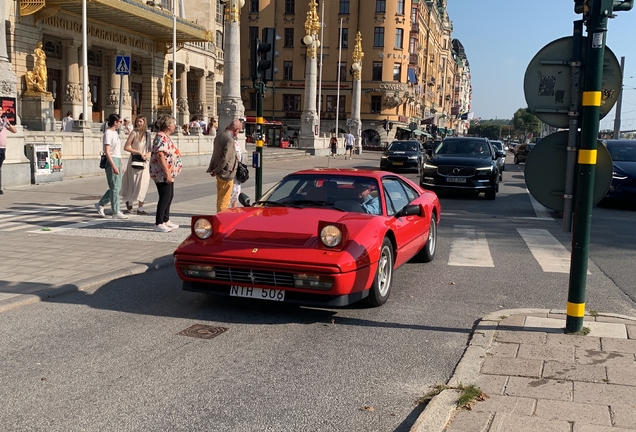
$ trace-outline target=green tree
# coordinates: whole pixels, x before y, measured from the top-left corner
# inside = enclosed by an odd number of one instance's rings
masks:
[[[483,124],[482,124],[470,127],[468,133],[470,135],[485,137],[489,139],[497,140],[499,138],[499,134],[501,126],[497,124],[487,123],[489,124]]]
[[[537,136],[541,129],[541,123],[539,119],[528,110],[528,108],[520,108],[514,114],[512,122],[518,134],[522,134],[526,137],[531,133]]]

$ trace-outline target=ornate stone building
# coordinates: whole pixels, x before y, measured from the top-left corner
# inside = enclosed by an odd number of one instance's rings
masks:
[[[173,8],[172,0],[141,1],[137,0],[91,0],[86,2],[87,9],[88,69],[90,99],[88,120],[100,122],[111,113],[119,110],[120,76],[115,74],[115,60],[118,55],[131,56],[130,73],[121,80],[123,85],[122,116],[135,116],[141,113],[154,120],[160,110],[164,76],[172,66]],[[48,70],[47,89],[53,98],[53,119],[59,121],[69,110],[77,120],[82,110],[81,64],[82,60],[82,2],[74,0],[11,0],[6,3],[6,16],[9,25],[7,42],[12,66],[18,78],[18,114],[20,114],[21,97],[25,89],[25,73],[33,67],[33,49],[38,41],[42,41]],[[207,117],[216,114],[217,91],[222,81],[223,55],[222,47],[223,31],[223,4],[218,0],[179,0],[176,10],[177,66],[176,72],[179,122],[183,123],[195,114]]]
[[[457,127],[457,116],[451,115],[451,108],[458,104],[455,94],[457,67],[451,42],[452,25],[446,13],[446,0],[335,0],[323,2],[316,2],[319,15],[325,24],[319,49],[319,93],[320,133],[334,132],[337,122],[339,133],[347,130],[346,120],[351,117],[354,75],[353,56],[356,35],[359,31],[362,37],[361,86],[360,114],[362,126],[362,140],[365,145],[384,143],[408,131],[408,126],[414,122],[422,132],[426,130],[426,123],[449,129]],[[305,45],[301,42],[305,34],[305,18],[314,0],[248,0],[242,12],[241,49],[248,52],[251,39],[260,38],[264,27],[274,27],[278,35],[276,67],[279,71],[273,82],[269,82],[264,101],[264,117],[281,121],[291,130],[299,129],[305,94]],[[247,116],[255,115],[256,105],[255,94],[249,74],[249,55],[244,55],[241,66],[242,94]]]

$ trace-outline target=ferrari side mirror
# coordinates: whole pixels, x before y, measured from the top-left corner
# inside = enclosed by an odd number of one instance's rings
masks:
[[[238,199],[242,206],[243,205],[245,207],[251,207],[251,204],[250,199],[248,195],[244,193],[240,193]]]

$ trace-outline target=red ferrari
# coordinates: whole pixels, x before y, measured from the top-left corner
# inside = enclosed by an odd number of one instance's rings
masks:
[[[442,209],[436,194],[399,175],[381,171],[346,169],[311,169],[289,174],[251,206],[246,194],[241,194],[240,200],[244,207],[227,210],[215,215],[192,216],[191,235],[174,251],[176,268],[186,290],[220,295],[244,297],[325,306],[342,306],[364,300],[371,306],[381,306],[390,296],[394,269],[413,259],[424,262],[432,261],[436,252],[437,229]]]

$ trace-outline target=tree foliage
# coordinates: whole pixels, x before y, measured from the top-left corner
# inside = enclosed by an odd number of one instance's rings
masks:
[[[541,128],[541,123],[539,119],[528,110],[528,108],[519,108],[515,113],[513,117],[512,122],[516,130],[522,133],[526,136],[531,133],[536,135],[540,132]]]
[[[479,125],[474,125],[469,128],[468,134],[476,136],[485,137],[489,139],[497,140],[499,137],[501,126],[496,124],[481,124]]]

